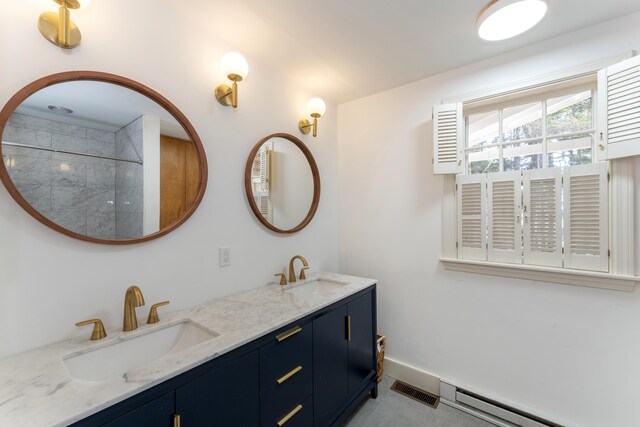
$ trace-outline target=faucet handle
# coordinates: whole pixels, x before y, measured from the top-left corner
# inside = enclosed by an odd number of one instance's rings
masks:
[[[305,270],[307,270],[310,268],[307,266],[305,266],[301,268],[299,278],[300,280],[304,280],[306,279]]]
[[[164,301],[159,303],[154,304],[151,306],[147,320],[147,324],[151,324],[156,323],[160,320],[158,315],[157,308],[163,306],[170,304],[170,301]]]
[[[283,286],[287,284],[286,278],[285,274],[279,273],[278,274],[274,274],[275,278],[276,277],[280,276],[280,280],[279,285],[281,285]]]
[[[92,319],[76,323],[75,325],[79,327],[94,324],[93,330],[91,335],[90,340],[99,340],[105,338],[107,335],[103,323],[100,319]]]

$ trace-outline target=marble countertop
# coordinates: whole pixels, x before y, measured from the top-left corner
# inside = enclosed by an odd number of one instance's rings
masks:
[[[217,299],[183,310],[162,314],[160,323],[147,325],[139,318],[140,327],[135,331],[108,330],[108,337],[95,343],[84,338],[62,341],[0,360],[0,424],[15,427],[65,426],[89,416],[267,334],[374,284],[376,280],[330,273],[317,272],[308,274],[309,278],[293,285],[281,286],[273,284]],[[132,370],[125,375],[102,381],[81,381],[71,377],[63,361],[64,357],[99,347],[180,322],[190,320],[216,332],[219,336],[175,354],[169,354],[145,366]],[[335,287],[314,294],[287,292],[316,279],[347,283],[343,286]]]

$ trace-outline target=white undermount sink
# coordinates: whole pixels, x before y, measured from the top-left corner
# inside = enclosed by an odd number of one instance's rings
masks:
[[[303,299],[307,299],[312,298],[318,295],[329,293],[346,285],[348,283],[342,282],[318,279],[289,288],[284,292],[291,294],[295,297],[299,297]]]
[[[174,354],[220,335],[214,331],[209,330],[189,320],[185,320],[178,323],[150,329],[133,336],[126,336],[105,346],[66,356],[62,358],[71,376],[79,380],[92,381],[100,381],[124,375],[131,371],[154,361],[166,355]]]

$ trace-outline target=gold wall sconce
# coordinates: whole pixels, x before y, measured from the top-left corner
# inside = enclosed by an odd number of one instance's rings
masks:
[[[223,72],[233,83],[231,88],[225,84],[221,84],[215,88],[215,94],[216,98],[223,106],[231,106],[236,109],[238,105],[238,91],[237,82],[241,81],[246,78],[249,70],[248,64],[245,58],[240,54],[236,52],[228,52],[222,57],[221,66]]]
[[[303,134],[307,134],[312,131],[313,138],[317,136],[317,123],[318,119],[322,117],[326,110],[326,106],[323,100],[319,98],[313,98],[308,101],[307,107],[307,111],[309,115],[313,118],[313,123],[310,123],[308,119],[301,119],[298,123],[299,129]]]
[[[81,33],[77,26],[70,18],[70,14],[69,9],[78,9],[87,7],[91,2],[91,0],[52,0],[60,5],[58,12],[46,12],[41,14],[38,21],[38,28],[41,34],[49,41],[55,45],[65,49],[71,49],[77,47],[81,41]]]

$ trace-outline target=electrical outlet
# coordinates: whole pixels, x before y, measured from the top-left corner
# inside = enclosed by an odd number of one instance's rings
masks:
[[[219,266],[222,267],[231,265],[231,248],[227,247],[220,247],[219,250]]]

